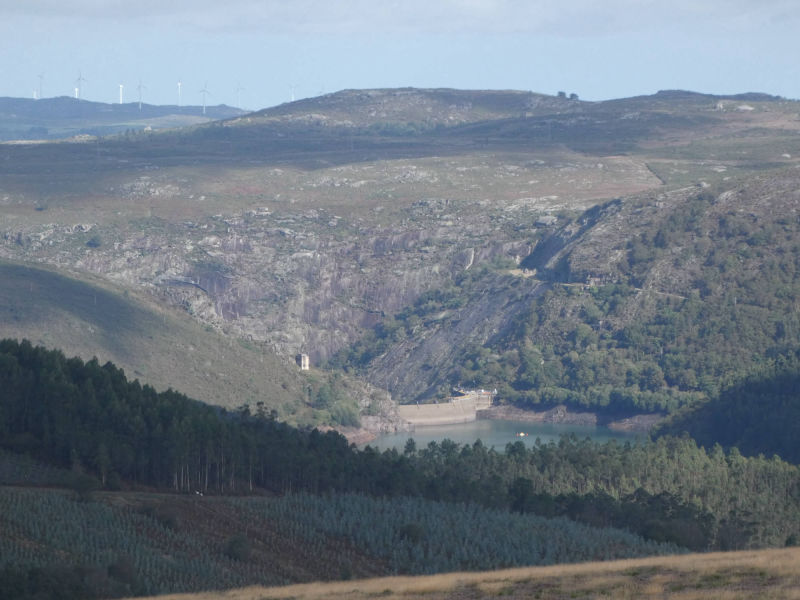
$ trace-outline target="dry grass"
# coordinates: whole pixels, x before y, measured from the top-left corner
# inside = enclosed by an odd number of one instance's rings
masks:
[[[35,265],[11,263],[0,259],[0,338],[26,338],[36,345],[60,349],[68,356],[79,356],[86,360],[96,357],[103,363],[109,360],[124,369],[129,379],[139,379],[161,391],[171,387],[202,401],[231,408],[249,402],[253,405],[262,398],[267,400],[269,407],[288,414],[288,406],[295,406],[295,399],[304,395],[304,383],[291,362],[279,358],[262,346],[234,340],[196,322],[189,316],[176,310],[165,309],[150,297],[136,290],[127,290],[85,272],[78,277],[63,276],[54,270]]]
[[[292,599],[301,600],[385,598],[391,600],[438,599],[531,598],[553,599],[570,598],[605,598],[628,599],[649,598],[690,600],[755,598],[762,599],[800,599],[800,548],[687,555],[516,569],[477,573],[453,573],[421,577],[391,577],[356,581],[305,584],[274,588],[252,587],[224,592],[212,592],[190,595],[159,596],[159,600],[265,600]]]

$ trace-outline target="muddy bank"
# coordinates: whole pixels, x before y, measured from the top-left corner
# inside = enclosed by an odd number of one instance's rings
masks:
[[[327,430],[335,430],[346,438],[349,444],[353,444],[360,446],[369,443],[378,437],[379,433],[362,428],[346,427],[339,427],[335,428],[327,426],[322,426],[317,428],[323,432]]]
[[[619,420],[606,423],[607,428],[615,431],[636,432],[647,433],[667,417],[661,414],[640,414]]]
[[[596,414],[588,412],[571,412],[564,406],[558,406],[545,411],[531,411],[508,405],[499,405],[478,411],[478,418],[485,419],[510,420],[525,422],[554,423],[588,426],[597,426],[598,418]]]
[[[350,444],[361,446],[372,441],[382,434],[395,433],[414,430],[414,426],[398,417],[396,413],[391,415],[373,416],[363,415],[360,417],[361,423],[361,427],[344,427],[340,426],[336,427],[324,426],[318,427],[319,431],[335,430],[345,437]]]
[[[560,405],[546,411],[531,411],[508,405],[497,405],[477,412],[478,419],[511,420],[525,422],[551,423],[588,426],[602,425],[616,431],[637,432],[645,433],[649,431],[665,417],[660,414],[645,414],[635,415],[619,420],[611,420],[598,415],[592,412],[572,412],[566,406]]]
[[[539,423],[548,423],[587,426],[604,426],[614,431],[637,433],[647,433],[666,417],[661,414],[640,414],[614,420],[589,412],[570,411],[566,406],[560,405],[545,411],[531,411],[508,405],[496,405],[488,408],[476,410],[474,414],[479,419],[489,419]],[[427,421],[422,415],[416,417],[419,422],[413,423],[406,421],[394,414],[390,417],[385,416],[361,416],[362,428],[336,427],[337,431],[346,437],[349,443],[361,446],[372,441],[382,434],[404,431],[414,431],[416,425],[441,424],[444,417],[428,415]],[[447,424],[466,422],[459,406],[459,415],[448,415]],[[319,427],[322,432],[334,428],[329,427]],[[440,410],[446,405],[440,405]],[[456,409],[451,406],[451,411]]]
[[[349,444],[354,444],[358,446],[366,444],[376,439],[381,432],[370,431],[370,430],[364,428],[350,427],[345,427],[339,426],[335,427],[327,425],[321,425],[315,428],[322,433],[326,433],[329,431],[335,431],[345,437]]]

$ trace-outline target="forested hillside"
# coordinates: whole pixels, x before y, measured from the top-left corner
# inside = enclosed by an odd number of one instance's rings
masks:
[[[707,403],[680,413],[659,428],[657,434],[679,435],[685,431],[700,443],[708,446],[718,443],[730,448],[735,447],[745,455],[777,455],[795,464],[800,463],[800,445],[797,438],[797,425],[800,421],[800,357],[796,351],[775,357],[774,365],[770,364],[742,381],[730,386]]]
[[[398,366],[431,352],[436,340],[447,335],[480,306],[488,294],[514,308],[517,315],[485,342],[467,346],[457,364],[438,373],[442,389],[458,384],[499,389],[498,400],[530,408],[566,405],[615,415],[657,411],[667,413],[717,396],[718,392],[758,370],[769,369],[786,351],[800,347],[800,323],[796,306],[800,295],[800,230],[797,174],[792,170],[704,189],[690,188],[615,201],[590,209],[549,234],[540,234],[531,254],[515,270],[499,263],[475,268],[454,278],[449,286],[424,294],[410,307],[387,318],[359,342],[339,355],[329,364],[373,376],[386,371],[403,378]]]
[[[4,390],[0,426],[0,447],[29,454],[50,464],[94,475],[97,487],[122,488],[141,485],[180,492],[245,493],[256,491],[355,492],[388,497],[411,496],[451,502],[474,502],[488,507],[555,516],[570,516],[594,525],[623,527],[659,541],[669,541],[694,549],[759,547],[784,544],[795,532],[800,512],[800,471],[777,458],[745,458],[735,449],[726,455],[718,445],[706,451],[689,438],[663,437],[654,442],[598,444],[574,438],[526,449],[522,443],[511,444],[502,453],[479,442],[462,447],[448,441],[417,449],[411,441],[403,453],[355,448],[336,432],[301,431],[282,424],[256,407],[231,413],[190,400],[175,391],[160,393],[130,381],[112,364],[85,363],[23,342],[4,341],[0,347],[0,384]]]

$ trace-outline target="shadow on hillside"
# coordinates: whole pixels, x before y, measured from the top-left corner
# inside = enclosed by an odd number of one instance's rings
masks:
[[[127,300],[99,287],[45,270],[23,265],[0,263],[0,314],[4,322],[21,326],[49,323],[51,327],[65,326],[64,320],[77,320],[82,327],[92,328],[103,340],[103,346],[111,349],[120,356],[128,356],[133,350],[125,343],[129,336],[146,328],[146,315]]]

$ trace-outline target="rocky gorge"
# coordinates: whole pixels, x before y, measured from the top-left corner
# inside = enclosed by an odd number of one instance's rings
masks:
[[[714,298],[714,290],[697,285],[723,220],[743,215],[759,228],[789,227],[773,222],[794,208],[795,105],[775,98],[751,98],[752,112],[728,111],[718,98],[677,92],[607,103],[588,103],[527,94],[407,90],[337,94],[191,130],[41,147],[2,145],[0,258],[45,266],[78,276],[90,275],[149,297],[229,339],[242,341],[291,365],[296,353],[308,354],[314,367],[329,366],[366,339],[374,342],[344,368],[399,403],[435,397],[481,368],[500,384],[534,356],[546,371],[556,362],[544,346],[563,352],[567,366],[601,355],[599,341],[616,340],[633,321],[654,315],[658,298],[687,299],[695,292]],[[659,243],[631,276],[636,245],[687,208],[704,189],[711,199],[692,238]],[[610,315],[598,317],[585,292],[623,281],[634,285]],[[397,427],[386,404],[381,422],[362,398],[361,419],[370,428]],[[784,169],[776,180],[736,178],[747,170]],[[631,372],[628,385],[640,389],[639,369],[618,358],[607,358]],[[289,383],[301,402],[314,404],[305,382]],[[654,390],[679,389],[678,382],[661,380],[655,370]],[[735,259],[757,270],[761,259],[741,252]],[[762,143],[767,131],[778,137],[774,150]],[[536,327],[529,325],[531,310],[542,303]],[[533,328],[522,343],[518,338],[524,327]],[[668,144],[659,132],[672,131]]]

